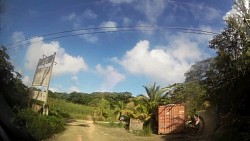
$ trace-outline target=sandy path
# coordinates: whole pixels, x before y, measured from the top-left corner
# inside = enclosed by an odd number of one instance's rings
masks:
[[[136,136],[132,134],[127,132],[125,129],[117,128],[107,128],[100,126],[94,125],[92,121],[79,120],[69,123],[66,130],[60,134],[56,135],[53,137],[47,140],[48,141],[153,141],[157,140],[158,141],[165,140],[161,138],[161,136],[154,135],[149,137],[144,137]]]

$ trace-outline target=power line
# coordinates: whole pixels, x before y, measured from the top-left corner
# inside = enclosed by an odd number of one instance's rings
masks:
[[[107,33],[124,32],[134,32],[141,31],[145,32],[154,31],[165,31],[169,29],[174,29],[181,30],[178,32],[187,33],[197,34],[210,35],[214,35],[219,34],[214,32],[203,30],[196,28],[177,27],[164,27],[160,28],[155,26],[149,26],[129,26],[111,27],[105,27],[89,28],[79,29],[69,30],[58,32],[44,34],[37,37],[45,37],[53,35],[59,35],[54,37],[45,38],[44,41],[48,41],[50,40],[63,38],[77,36],[89,34],[103,34]],[[39,41],[27,42],[27,41],[33,38],[28,38],[28,39],[24,39],[24,40],[12,43],[8,46],[6,46],[7,48],[7,50],[12,50],[18,48],[22,46],[28,45],[31,43],[36,43],[41,41]],[[73,32],[73,34],[60,35],[60,34],[65,33],[70,33],[68,32]],[[90,32],[85,32],[77,33],[75,33],[80,31],[88,31]],[[26,42],[27,43],[24,43],[22,42]],[[20,43],[22,44],[17,44]],[[10,46],[13,45],[15,46]]]
[[[151,27],[153,26],[148,26],[144,25],[146,26],[127,26],[111,27],[99,27],[87,28],[83,28],[68,30],[63,31],[55,32],[44,34],[37,35],[35,36],[42,37],[50,36],[54,35],[66,33],[80,31],[89,31],[94,30],[107,29],[122,28],[139,28],[143,27],[143,28],[147,27]],[[23,40],[22,40],[8,44],[5,46],[10,46],[14,44],[21,43],[29,40],[33,38],[28,38]]]
[[[136,28],[136,27],[140,28],[140,26],[125,26],[122,26],[118,27],[103,27],[87,28],[79,29],[69,30],[58,32],[51,33],[39,35],[35,35],[40,37],[40,36],[44,37],[67,33],[74,32],[84,31],[97,30],[113,28]],[[101,3],[106,2],[112,2],[109,0],[97,0],[93,1],[89,1],[81,3],[76,5],[72,5],[71,7],[81,6],[85,5]],[[199,31],[203,33],[209,33],[214,34],[211,32],[203,31],[199,29],[189,28],[189,29],[185,27],[164,27],[168,29],[174,28],[173,29],[187,30],[191,30],[197,32]],[[23,40],[22,40],[5,45],[8,46],[6,47],[10,46],[10,48],[16,47],[21,45],[15,45],[16,44],[22,43],[27,41],[33,38],[28,38]],[[162,0],[171,3],[181,4],[183,5],[196,6],[195,4],[183,2],[178,1],[174,0]],[[146,28],[147,27],[154,27],[150,25],[148,26],[141,26],[142,27]],[[138,1],[139,0],[134,0],[134,2]],[[67,35],[69,36],[75,36],[73,35]],[[66,35],[63,35],[64,38]],[[54,38],[53,36],[52,40]],[[85,33],[88,34],[90,33]],[[197,34],[196,32],[195,34]],[[216,32],[215,34],[217,34]],[[56,36],[55,38],[57,38]],[[13,46],[14,44],[15,46]]]

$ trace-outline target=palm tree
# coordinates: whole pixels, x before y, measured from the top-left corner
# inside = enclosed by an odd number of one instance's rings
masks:
[[[167,95],[166,90],[167,92],[168,88],[160,88],[160,86],[156,86],[156,83],[153,84],[155,85],[143,86],[145,89],[147,93],[146,97],[145,95],[141,95],[141,99],[145,102],[149,109],[150,110],[148,111],[153,113],[157,108],[159,104],[162,104],[167,97],[166,97]]]
[[[115,110],[114,114],[116,115],[116,118],[120,120],[120,117],[123,116],[126,104],[122,101],[118,101],[117,105],[115,106]]]
[[[150,115],[151,121],[148,122],[153,126],[156,126],[157,124],[157,113],[158,105],[162,104],[165,102],[163,101],[167,99],[167,92],[168,88],[160,88],[160,86],[156,86],[156,83],[153,84],[155,85],[143,86],[145,89],[147,93],[147,95],[141,95],[140,98],[148,109],[148,115]]]

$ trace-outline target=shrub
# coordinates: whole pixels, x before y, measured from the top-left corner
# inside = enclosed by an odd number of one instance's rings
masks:
[[[63,118],[58,117],[54,116],[45,116],[36,114],[36,113],[29,109],[25,109],[18,112],[17,116],[21,124],[25,125],[25,128],[29,134],[38,140],[40,140],[45,139],[50,137],[54,134],[58,133],[64,130],[65,123],[63,119]]]

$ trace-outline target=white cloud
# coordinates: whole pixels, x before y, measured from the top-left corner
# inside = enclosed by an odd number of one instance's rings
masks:
[[[67,16],[63,16],[62,19],[65,20],[72,21],[78,19],[77,15],[74,13],[72,13]]]
[[[18,42],[24,40],[25,38],[24,34],[21,32],[13,32],[12,37],[11,37],[13,42]]]
[[[53,92],[59,92],[57,88],[50,87],[49,90]]]
[[[69,89],[69,92],[80,92],[79,88],[75,86],[71,86]]]
[[[86,40],[87,42],[94,43],[98,41],[98,37],[92,34],[82,34],[84,35],[79,35],[80,38]]]
[[[96,19],[98,17],[97,14],[92,11],[93,10],[88,9],[84,11],[83,16],[85,18],[92,19]]]
[[[73,86],[77,86],[76,87],[79,85],[78,78],[77,76],[75,76],[71,77],[71,78]]]
[[[75,25],[75,23],[79,24],[87,18],[88,19],[95,19],[99,16],[91,10],[89,9],[88,9],[86,10],[81,14],[71,13],[68,15],[67,16],[63,16],[62,19],[66,21],[70,21],[74,23]]]
[[[125,17],[123,17],[123,24],[126,25],[126,26],[131,24],[132,22],[129,18]]]
[[[196,20],[207,21],[213,21],[213,20],[221,18],[222,14],[221,16],[222,13],[221,10],[213,8],[213,7],[206,6],[203,4],[196,4],[194,5],[190,5],[190,8],[189,8],[192,13],[192,14]]]
[[[150,25],[141,21],[140,20],[137,24],[137,25],[136,29],[142,32],[142,33],[150,35],[154,33],[154,28],[156,28],[151,26],[153,25]]]
[[[53,70],[53,74],[57,75],[66,74],[75,74],[81,71],[87,71],[88,67],[83,58],[79,56],[72,56],[66,53],[64,49],[60,47],[59,42],[55,41],[49,42],[51,43],[46,43],[43,41],[43,37],[36,37],[30,40],[30,44],[26,52],[25,59],[25,65],[26,69],[30,70],[34,70],[35,69],[39,59],[40,58],[44,55],[43,54],[47,56],[51,55],[55,52],[57,53],[56,56],[55,60],[57,64],[55,65],[54,66]]]
[[[88,32],[79,30],[77,31],[72,32],[75,34],[79,34],[78,37],[85,40],[86,41],[92,43],[94,43],[98,41],[98,37],[94,34],[86,34],[89,33],[94,32],[94,30],[90,30],[86,31]],[[73,26],[74,29],[84,29],[84,27],[83,27],[79,24],[75,23]],[[90,27],[86,27],[89,28],[93,28],[92,26],[88,26]]]
[[[199,49],[199,46],[204,40],[196,37],[192,38],[188,37],[188,35],[184,34],[179,34],[168,38],[172,42],[167,46],[163,46],[154,48],[150,50],[149,41],[145,40],[138,42],[133,49],[127,51],[125,55],[119,62],[127,71],[133,74],[146,76],[144,77],[149,78],[153,81],[156,81],[162,84],[166,85],[178,82],[182,82],[184,79],[184,73],[189,69],[191,65],[197,61],[205,58],[209,56],[208,54],[204,53]]]
[[[55,86],[50,86],[49,89],[50,90],[53,92],[64,92],[69,91],[64,88],[66,87],[64,87],[60,84],[56,83],[58,84],[53,85]]]
[[[101,85],[100,91],[110,91],[119,83],[125,79],[125,76],[117,71],[113,66],[108,66],[105,68],[104,68],[99,64],[97,64],[95,70],[96,68],[96,72],[104,77],[104,80],[102,84]]]
[[[63,16],[62,19],[68,21],[70,21],[72,23],[73,29],[78,29],[90,28],[94,27],[92,26],[85,27],[84,25],[84,21],[87,19],[85,18],[90,19],[95,19],[99,16],[91,10],[89,9],[86,10],[82,13],[84,14],[77,15],[79,14],[72,13],[67,16]],[[98,41],[98,37],[96,35],[92,34],[87,34],[93,32],[90,30],[86,31],[82,30],[76,30],[78,31],[73,31],[74,34],[81,34],[79,35],[78,36],[78,37],[88,42],[93,43],[97,42]]]
[[[78,77],[76,76],[74,76],[70,78],[73,80],[76,81],[78,80]]]
[[[148,19],[150,23],[156,23],[158,18],[159,18],[159,17],[164,11],[166,7],[166,1],[164,0],[143,0],[145,1],[140,1],[135,7],[137,10],[145,14],[147,19]]]
[[[21,32],[13,32],[12,35],[11,40],[12,38],[13,45],[11,46],[17,46],[23,44],[25,44],[26,43],[24,34]]]
[[[26,76],[22,77],[22,82],[27,86],[31,86],[31,81],[29,77],[30,76]]]
[[[103,30],[105,31],[117,31],[117,23],[113,21],[108,21],[101,23],[100,27],[108,27]]]
[[[79,86],[78,77],[76,76],[72,76],[71,78],[72,84],[70,88],[69,87],[69,92],[75,92],[73,91],[79,92],[80,91],[78,87]]]

